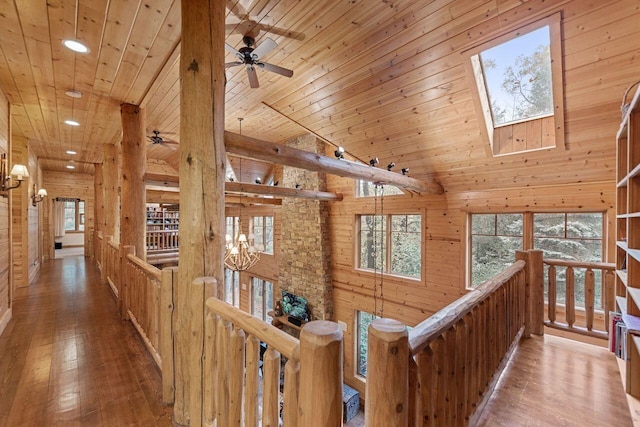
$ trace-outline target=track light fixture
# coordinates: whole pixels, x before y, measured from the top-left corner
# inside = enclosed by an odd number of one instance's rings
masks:
[[[344,153],[345,151],[343,147],[341,146],[339,146],[334,152],[335,157],[339,159],[344,159]]]
[[[300,189],[301,187],[301,185],[297,183],[296,182],[295,187],[296,189]]]
[[[369,162],[370,166],[375,167],[379,162],[379,160],[376,156],[375,158],[372,158]]]
[[[402,168],[401,171],[402,175],[407,175],[409,173],[410,169],[408,168]]]
[[[387,170],[390,171],[391,171],[392,168],[395,167],[395,163],[393,162],[392,162],[391,163],[387,165]]]
[[[255,183],[258,184],[262,184],[262,179],[259,177],[258,176],[255,180]]]

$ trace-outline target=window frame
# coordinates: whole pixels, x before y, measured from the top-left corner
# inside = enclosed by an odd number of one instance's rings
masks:
[[[268,315],[268,312],[273,310],[274,308],[275,291],[276,289],[275,283],[265,279],[256,276],[252,276],[250,281],[251,285],[250,296],[250,313],[254,316],[266,322],[270,323],[274,319]],[[262,299],[262,317],[256,316],[256,310],[254,294],[254,287],[256,286],[256,282],[260,282],[262,289],[261,293]],[[267,286],[265,285],[268,284],[271,286],[271,293],[272,297],[270,306],[267,305],[266,290]]]
[[[86,201],[79,199],[66,199],[62,201],[65,203],[64,210],[65,208],[65,222],[66,224],[66,214],[67,208],[66,203],[74,203],[74,229],[67,229],[65,225],[65,233],[85,233],[85,219]],[[80,206],[81,202],[83,205],[83,213],[80,212]],[[82,225],[82,229],[80,228]]]
[[[355,186],[354,191],[354,195],[356,199],[361,199],[359,198],[366,199],[376,197],[375,193],[368,195],[362,195],[361,193],[362,183],[366,183],[370,185],[375,187],[376,184],[370,181],[365,180],[361,179],[354,180]],[[384,195],[385,197],[396,196],[401,196],[407,194],[405,190],[398,187],[391,185],[387,184],[383,186],[385,190],[390,187],[394,193],[386,194]],[[382,195],[380,194],[377,196],[381,197]]]
[[[470,85],[471,92],[482,137],[486,144],[487,154],[493,157],[526,153],[536,151],[557,149],[562,147],[569,148],[565,146],[564,103],[564,79],[562,55],[561,22],[561,13],[556,13],[545,18],[540,19],[478,44],[462,52],[465,71],[468,79],[477,83]],[[495,141],[508,126],[517,126],[540,121],[542,129],[540,138],[544,138],[545,132],[543,118],[529,119],[498,126],[494,126],[492,113],[489,103],[486,86],[479,58],[480,53],[486,50],[509,41],[519,36],[546,26],[549,26],[551,66],[551,73],[553,96],[553,130],[548,130],[547,138],[553,142],[541,147],[520,149],[514,147],[513,151],[500,152]],[[518,135],[522,136],[524,128],[518,127]],[[511,139],[518,139],[513,133]]]
[[[360,356],[361,336],[360,332],[361,328],[361,315],[365,314],[372,317],[369,323],[379,317],[373,314],[363,310],[355,310],[355,335],[354,368],[354,376],[366,382],[367,373],[362,373],[360,368],[361,360]],[[368,341],[365,353],[365,365],[368,358]],[[367,331],[365,334],[366,339],[368,340],[368,328],[367,324]]]
[[[356,215],[355,224],[356,231],[355,248],[354,266],[355,270],[372,273],[376,273],[374,268],[362,267],[362,249],[361,245],[362,241],[362,218],[368,216],[384,216],[385,248],[384,268],[376,272],[385,276],[394,277],[420,282],[424,280],[425,276],[425,258],[424,235],[424,212],[399,212],[379,214],[363,213]],[[420,275],[417,277],[391,271],[392,259],[393,252],[392,251],[392,217],[397,216],[408,216],[411,215],[420,216]]]
[[[225,281],[224,292],[224,296],[223,300],[233,306],[240,308],[240,271],[235,271],[224,267],[224,277]],[[230,304],[229,300],[227,293],[227,288],[231,289],[232,293],[230,300],[232,301]],[[231,279],[231,287],[227,281],[229,276]]]
[[[264,248],[263,254],[274,255],[275,250],[274,235],[274,215],[256,215],[251,218],[252,224],[252,228],[254,235],[254,245],[262,244]],[[261,217],[261,226],[260,224],[261,231],[262,241],[258,241],[257,237],[259,233],[256,233],[256,219]],[[266,242],[267,242],[267,230],[269,229],[267,225],[267,220],[270,219],[271,223],[270,231],[271,243],[271,247],[269,252]]]

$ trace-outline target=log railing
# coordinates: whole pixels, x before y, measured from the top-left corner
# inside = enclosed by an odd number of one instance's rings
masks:
[[[540,251],[518,252],[516,262],[506,270],[441,310],[418,325],[408,333],[405,325],[392,319],[375,319],[369,327],[365,420],[366,426],[458,426],[473,424],[474,417],[485,403],[510,355],[523,335],[528,336],[534,322],[542,323],[532,293],[542,291],[541,276],[535,272],[542,269]],[[540,266],[533,266],[536,259]]]
[[[147,230],[146,235],[146,246],[148,252],[158,251],[173,250],[177,251],[179,242],[178,235],[178,230]]]
[[[103,261],[102,262],[103,235],[103,231],[94,231],[94,258],[99,269],[102,269]]]
[[[104,245],[103,258],[103,268],[105,280],[109,285],[115,297],[118,298],[120,289],[120,251],[119,244],[112,241],[110,236],[105,236],[106,244]]]
[[[572,260],[545,259],[544,264],[548,266],[547,289],[547,320],[543,323],[549,327],[565,330],[584,335],[604,338],[608,338],[609,311],[615,309],[615,290],[614,286],[615,264],[611,263],[571,261]],[[564,272],[565,291],[564,302],[558,300],[558,291],[561,272]],[[596,276],[599,276],[600,291],[597,300],[596,295],[597,282]],[[560,321],[559,315],[564,315],[564,322]],[[583,276],[584,280],[577,280],[577,276]],[[599,270],[600,274],[596,274]]]
[[[161,295],[161,270],[147,263],[133,254],[127,254],[125,273],[127,284],[127,315],[141,336],[158,367],[162,366],[160,351],[160,333],[161,311],[160,301]]]
[[[342,331],[336,323],[325,321],[313,321],[303,327],[299,340],[265,322],[222,301],[212,297],[206,303],[203,408],[203,422],[210,426],[217,419],[217,425],[274,426],[340,426],[342,421],[342,357],[343,341]],[[205,286],[206,279],[196,279],[193,286]],[[282,357],[286,360],[283,378],[281,374]],[[261,361],[261,345],[266,347]]]

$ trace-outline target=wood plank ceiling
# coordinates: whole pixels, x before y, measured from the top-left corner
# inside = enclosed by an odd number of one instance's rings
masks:
[[[615,113],[621,92],[638,73],[637,56],[639,35],[637,2],[619,1],[600,2],[519,0],[227,0],[227,43],[240,49],[243,35],[253,27],[258,47],[269,36],[279,44],[263,60],[294,70],[292,79],[258,70],[260,88],[250,89],[244,67],[227,68],[226,109],[226,130],[238,132],[238,117],[244,117],[243,134],[278,143],[311,130],[363,160],[378,156],[384,166],[393,160],[399,167],[409,167],[414,178],[436,177],[447,188],[487,188],[496,165],[511,164],[513,171],[505,185],[526,185],[540,169],[518,172],[528,161],[560,163],[570,158],[563,149],[502,160],[489,158],[480,134],[460,51],[521,22],[526,14],[543,16],[563,4],[567,125],[569,133],[587,126],[590,130],[567,142],[584,161],[605,162],[615,158],[613,145],[602,140],[615,132]],[[102,144],[118,141],[121,132],[119,104],[125,102],[142,105],[146,109],[148,135],[156,128],[168,139],[179,141],[179,102],[180,2],[176,0],[0,0],[0,86],[11,100],[15,133],[26,136],[45,169],[62,170],[71,157],[78,163],[97,163],[102,161]],[[150,145],[147,156],[177,165],[177,149],[168,145]],[[267,177],[272,166],[256,162],[243,170],[243,180],[251,182],[255,176]],[[64,39],[78,39],[90,47],[89,54],[74,54],[61,44]],[[612,163],[591,180],[612,179]],[[619,71],[606,81],[597,76],[617,67]],[[69,89],[83,92],[79,99],[64,95]],[[62,123],[69,118],[81,124],[76,128]],[[76,156],[66,154],[67,149],[79,152]]]

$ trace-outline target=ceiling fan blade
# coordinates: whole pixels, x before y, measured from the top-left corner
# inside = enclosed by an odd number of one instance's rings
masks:
[[[264,70],[276,73],[286,77],[292,77],[293,75],[293,71],[279,66],[267,63],[262,62],[257,64],[255,64],[259,66]]]
[[[243,65],[243,63],[244,62],[237,61],[233,62],[225,63],[225,69],[228,68],[240,65]]]
[[[258,88],[259,84],[257,74],[254,67],[252,66],[247,66],[247,72],[250,85],[251,88]]]
[[[275,48],[277,47],[277,43],[273,40],[268,37],[262,41],[261,44],[254,49],[251,55],[256,60],[262,57],[267,54]]]
[[[249,18],[247,11],[244,9],[238,0],[227,0],[226,2],[226,6],[227,8],[230,12],[241,20],[244,20]]]
[[[239,51],[238,51],[233,47],[227,43],[225,41],[225,49],[236,56],[240,57],[242,56]]]

